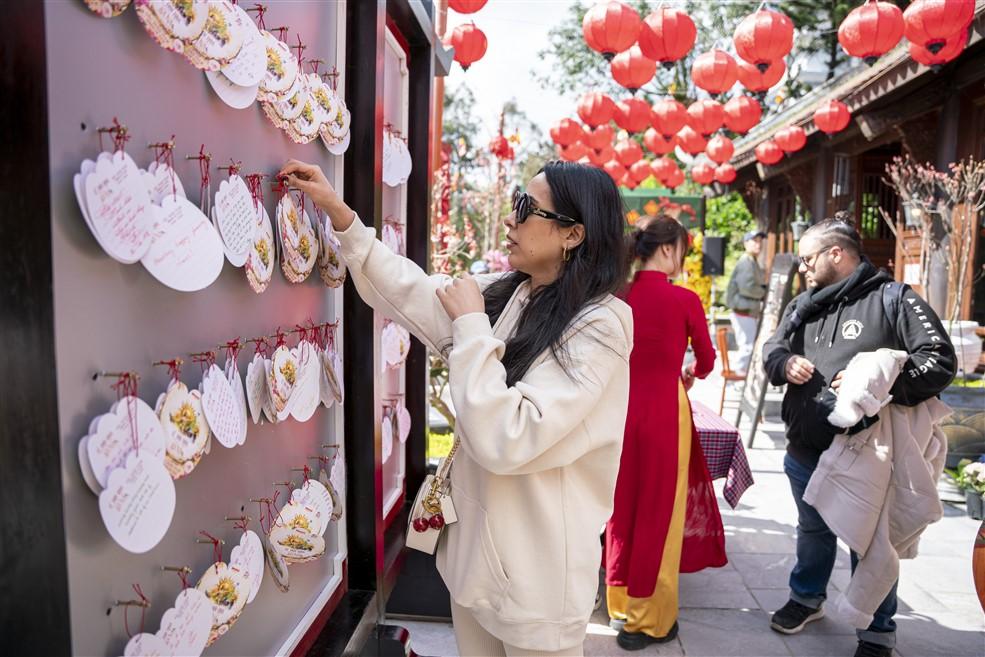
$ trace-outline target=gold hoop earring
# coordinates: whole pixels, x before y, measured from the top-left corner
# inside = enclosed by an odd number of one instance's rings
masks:
[[[563,251],[563,261],[567,263],[570,259],[570,253],[567,247],[565,247]]]

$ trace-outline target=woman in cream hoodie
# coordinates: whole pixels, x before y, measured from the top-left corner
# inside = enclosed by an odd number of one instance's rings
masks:
[[[603,170],[571,163],[551,162],[513,197],[513,211],[506,219],[509,260],[514,273],[473,277],[427,276],[416,264],[389,251],[340,199],[317,166],[291,161],[282,169],[290,185],[303,191],[330,217],[356,290],[369,305],[400,323],[447,360],[461,446],[451,471],[451,493],[459,521],[447,527],[436,552],[438,568],[450,591],[456,636],[462,656],[579,655],[597,591],[601,529],[611,513],[628,400],[629,356],[632,346],[632,312],[612,294],[625,282],[622,205],[616,186]]]

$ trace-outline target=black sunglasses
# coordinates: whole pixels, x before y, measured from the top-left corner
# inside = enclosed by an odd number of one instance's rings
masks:
[[[515,214],[516,222],[520,224],[524,223],[531,214],[561,222],[567,224],[576,224],[582,222],[567,216],[542,209],[535,206],[533,198],[528,194],[518,189],[513,192],[512,203],[512,208]]]

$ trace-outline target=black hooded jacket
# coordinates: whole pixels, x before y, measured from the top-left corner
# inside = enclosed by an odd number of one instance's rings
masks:
[[[828,387],[834,376],[845,368],[856,353],[873,351],[879,348],[891,348],[906,351],[910,356],[891,391],[894,403],[912,406],[938,394],[949,385],[956,372],[955,352],[941,321],[927,303],[908,287],[904,285],[896,318],[887,317],[882,288],[893,280],[888,273],[877,269],[864,258],[857,269],[846,279],[819,289],[815,288],[800,294],[789,303],[775,333],[764,346],[764,366],[772,385],[788,384],[782,405],[782,417],[787,427],[788,453],[803,465],[816,465],[822,451],[829,447],[835,434],[844,431],[826,422],[835,395]],[[812,379],[802,385],[787,383],[785,364],[794,355],[804,356],[815,365]],[[854,433],[872,424],[868,417],[849,431]]]

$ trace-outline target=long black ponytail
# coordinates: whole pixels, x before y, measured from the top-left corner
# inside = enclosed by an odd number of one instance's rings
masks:
[[[545,174],[555,211],[565,215],[580,218],[584,225],[585,237],[581,244],[572,250],[557,279],[533,293],[522,313],[515,333],[507,342],[503,362],[507,375],[507,385],[511,386],[521,379],[535,360],[548,348],[564,368],[566,361],[562,341],[566,330],[588,304],[618,290],[626,279],[626,264],[623,255],[624,220],[622,199],[615,184],[607,173],[595,167],[570,162],[550,161],[541,171]],[[523,272],[513,272],[495,282],[484,291],[485,305],[490,322],[494,324],[519,285],[530,278]]]

